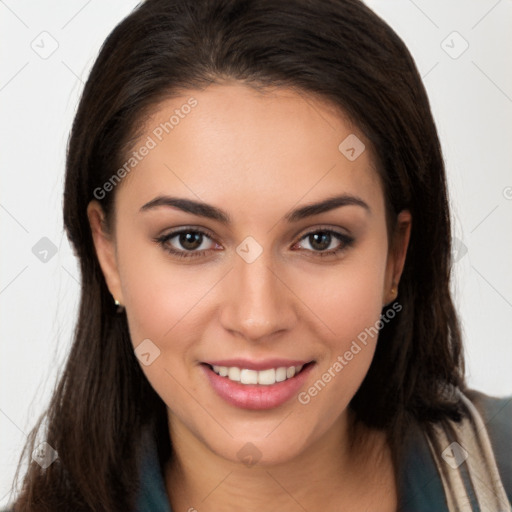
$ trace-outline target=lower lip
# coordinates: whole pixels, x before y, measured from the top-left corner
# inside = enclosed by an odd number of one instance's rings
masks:
[[[270,385],[247,385],[233,381],[226,377],[222,377],[214,372],[207,364],[200,364],[211,385],[217,394],[227,402],[239,408],[255,410],[263,410],[278,407],[286,402],[296,395],[308,376],[314,364],[309,363],[297,375],[284,381]]]

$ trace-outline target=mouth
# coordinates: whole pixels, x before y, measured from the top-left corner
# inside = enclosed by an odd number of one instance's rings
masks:
[[[208,363],[204,363],[211,371],[220,376],[243,385],[255,385],[270,386],[293,378],[316,361],[311,361],[305,364],[285,366],[279,366],[262,370],[257,370],[236,366],[229,366],[213,365]]]
[[[296,396],[305,383],[316,363],[314,360],[302,364],[286,366],[267,367],[262,370],[256,370],[242,366],[224,366],[202,362],[200,366],[210,386],[217,395],[230,405],[241,409],[264,410],[278,407],[286,403]]]

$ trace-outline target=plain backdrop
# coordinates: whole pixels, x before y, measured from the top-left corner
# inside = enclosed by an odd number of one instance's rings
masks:
[[[17,461],[27,434],[45,406],[68,351],[78,303],[79,286],[77,264],[63,232],[61,208],[66,142],[81,90],[102,42],[115,25],[137,5],[135,1],[62,0],[54,1],[0,0],[0,167],[1,171],[0,208],[1,243],[0,262],[0,507],[6,504]],[[469,385],[486,393],[499,396],[512,394],[512,228],[512,0],[370,0],[366,2],[395,29],[409,47],[426,85],[446,160],[456,248],[453,293],[462,320]]]

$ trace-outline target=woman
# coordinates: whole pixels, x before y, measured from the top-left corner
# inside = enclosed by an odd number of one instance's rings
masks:
[[[510,458],[510,399],[495,399],[465,388],[460,327],[450,294],[450,220],[443,159],[427,96],[410,54],[396,34],[361,2],[354,0],[305,1],[147,0],[119,25],[106,40],[85,87],[69,140],[64,201],[64,224],[81,264],[82,292],[74,343],[64,372],[47,411],[30,436],[26,451],[32,461],[11,510],[194,511],[241,510],[380,510],[509,510],[512,493]],[[36,435],[43,420],[47,426],[41,439]]]

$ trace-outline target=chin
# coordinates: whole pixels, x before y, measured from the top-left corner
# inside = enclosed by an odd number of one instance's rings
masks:
[[[217,439],[207,443],[210,450],[219,456],[243,468],[268,467],[277,466],[288,462],[299,456],[306,447],[304,444],[305,438],[303,429],[296,428],[295,434],[283,431],[278,435],[271,434],[266,437],[260,435],[256,436],[245,435],[231,439],[227,442]],[[268,431],[272,432],[272,428]]]

